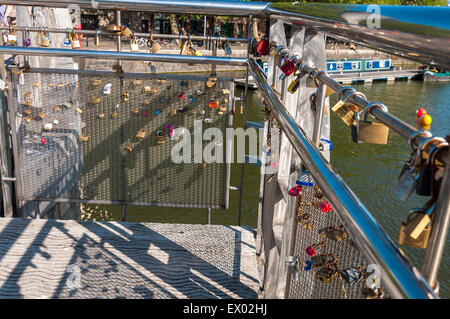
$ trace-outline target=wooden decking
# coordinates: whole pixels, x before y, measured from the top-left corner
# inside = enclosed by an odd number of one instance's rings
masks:
[[[252,231],[248,228],[229,226],[108,222],[45,220],[19,219],[0,218],[0,298],[257,298],[258,280],[255,251],[255,242]]]

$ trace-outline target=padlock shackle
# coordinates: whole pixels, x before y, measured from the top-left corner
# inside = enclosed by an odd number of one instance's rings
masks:
[[[415,146],[414,140],[418,135],[422,135],[423,134],[427,136],[425,137],[432,137],[432,133],[426,130],[419,130],[414,132],[410,135],[410,136],[408,140],[408,144],[410,145],[412,151],[415,152],[417,148]]]
[[[429,151],[429,155],[426,164],[427,166],[430,162],[433,163],[434,163],[436,154],[439,153],[440,150],[445,147],[449,147],[449,143],[447,142],[440,142],[442,143],[437,143],[432,146]]]
[[[382,109],[384,112],[388,113],[388,109],[386,105],[382,103],[378,102],[374,102],[367,104],[363,111],[362,110],[363,117],[363,121],[367,121],[367,115],[370,114],[370,110],[375,107]],[[364,97],[365,99],[365,96]]]
[[[422,140],[417,149],[416,166],[419,165],[422,159],[422,153],[429,143],[434,142],[442,142],[446,143],[446,140],[440,137],[429,137]],[[419,163],[418,161],[419,158]]]
[[[346,89],[347,90],[351,91],[351,93],[356,92],[356,91],[357,90],[352,87],[344,86],[339,89],[338,96],[338,100],[342,100],[341,97]],[[345,99],[346,100],[348,97],[345,98]],[[343,102],[345,102],[344,100]]]

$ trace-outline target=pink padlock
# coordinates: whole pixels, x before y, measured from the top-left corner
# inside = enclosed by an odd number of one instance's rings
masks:
[[[316,252],[312,246],[308,246],[306,249],[306,254],[307,252],[308,256],[312,257],[313,256],[317,253]]]

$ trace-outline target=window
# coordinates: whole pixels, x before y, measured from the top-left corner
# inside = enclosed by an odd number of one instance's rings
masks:
[[[337,62],[336,65],[337,70],[343,70],[344,64],[343,62]]]
[[[352,62],[352,69],[359,69],[359,62],[355,61],[356,62]]]
[[[368,61],[367,64],[367,66],[369,69],[373,68],[373,61]]]

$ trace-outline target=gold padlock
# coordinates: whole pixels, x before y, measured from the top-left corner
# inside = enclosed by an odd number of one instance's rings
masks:
[[[366,106],[365,110],[363,111],[362,120],[356,123],[357,127],[357,137],[358,141],[363,142],[377,144],[387,144],[389,131],[388,127],[381,123],[367,121],[367,116],[372,108],[376,106],[382,108],[385,112],[389,112],[387,108],[384,104],[378,103],[371,103]]]
[[[40,45],[43,47],[49,47],[50,45],[50,40],[49,35],[47,31],[41,31],[40,33],[39,31],[40,41]]]
[[[78,36],[75,31],[74,29],[71,34],[70,39],[72,49],[79,49],[81,48],[81,44]]]
[[[142,81],[140,80],[133,80],[132,84],[134,88],[138,87],[142,85]]]
[[[161,45],[159,45],[155,40],[154,42],[153,35],[152,36],[151,34],[150,39],[147,45],[151,48],[151,53],[155,53],[161,49]]]
[[[18,43],[17,42],[17,32],[16,34],[13,30],[13,26],[11,25],[10,24],[9,30],[9,34],[7,36],[7,41],[12,44]]]
[[[88,141],[89,136],[84,133],[82,133],[81,137],[80,135],[80,140],[84,142]]]
[[[144,139],[144,138],[146,134],[146,130],[140,129],[142,130],[138,130],[138,134],[137,132],[136,137],[140,139]]]
[[[335,106],[333,106],[332,111],[348,126],[350,126],[355,124],[356,120],[354,113],[358,110],[357,106],[349,104],[349,105],[346,104],[341,100],[337,102]]]
[[[91,81],[91,85],[94,86],[98,86],[102,84],[102,80],[95,79]]]
[[[127,38],[131,36],[134,33],[127,27],[123,27],[123,29],[121,33],[121,35]]]
[[[25,109],[24,112],[26,115],[31,115],[32,111],[32,109]]]
[[[208,79],[206,83],[206,88],[209,89],[215,86],[217,82],[217,78],[211,78],[213,77],[209,78]]]
[[[101,97],[100,97],[95,96],[91,98],[90,102],[93,104],[99,104],[101,101]]]
[[[413,219],[408,222],[406,227],[405,228],[405,233],[409,235],[412,239],[417,239],[426,228],[429,227],[431,220],[432,222],[432,217],[431,217],[434,211],[435,206],[434,202],[433,205],[424,211],[422,210],[417,211],[417,212],[413,218]]]
[[[129,101],[129,93],[130,92],[126,91],[124,92],[123,93],[123,100],[125,101]]]
[[[406,219],[402,224],[400,229],[399,240],[399,245],[401,245],[424,249],[427,248],[429,239],[431,232],[431,226],[426,226],[417,238],[415,239],[411,237],[406,230],[408,228],[409,230],[408,224],[412,222],[416,216],[416,214],[424,214],[423,209],[419,208],[420,209],[414,209],[408,212]]]

